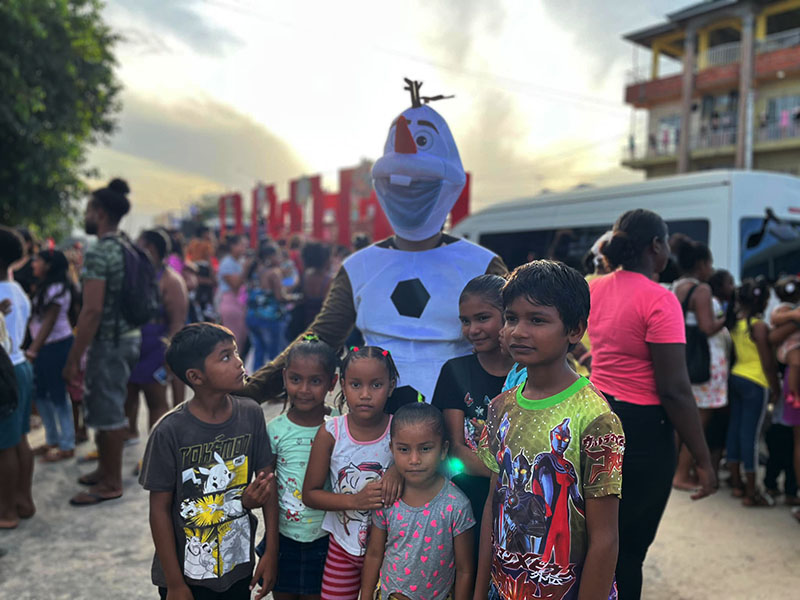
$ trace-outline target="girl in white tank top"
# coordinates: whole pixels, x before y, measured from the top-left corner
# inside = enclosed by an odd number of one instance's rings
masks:
[[[399,496],[399,476],[394,469],[387,475],[386,471],[393,463],[389,443],[391,416],[384,413],[385,404],[397,381],[397,371],[389,352],[376,347],[352,348],[344,360],[341,369],[342,393],[348,407],[347,414],[330,420],[319,430],[313,443],[301,497],[306,506],[327,511],[321,527],[331,534],[328,555],[323,576],[322,599],[356,599],[360,588],[360,573],[369,533],[371,511],[389,505]]]

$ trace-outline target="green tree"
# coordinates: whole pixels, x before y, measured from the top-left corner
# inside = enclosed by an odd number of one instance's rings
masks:
[[[1,0],[0,5],[0,139],[0,222],[13,225],[32,225],[44,233],[55,234],[68,232],[75,213],[73,201],[86,191],[84,177],[90,174],[84,162],[88,146],[106,139],[115,127],[115,114],[119,109],[118,93],[121,88],[114,74],[115,59],[112,50],[118,37],[104,22],[101,15],[102,3],[98,0]]]

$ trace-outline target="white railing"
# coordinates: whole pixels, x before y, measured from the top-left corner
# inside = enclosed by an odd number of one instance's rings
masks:
[[[793,119],[787,124],[782,125],[779,123],[771,123],[761,126],[756,129],[756,140],[760,142],[765,142],[796,138],[800,137],[800,124]]]
[[[697,65],[703,65],[704,68],[719,66],[736,63],[740,62],[741,52],[741,42],[732,42],[734,43],[723,44],[713,47],[698,55]]]
[[[756,53],[765,53],[796,46],[800,46],[800,27],[770,35],[763,40],[756,42]]]
[[[710,129],[704,132],[694,135],[690,141],[690,146],[692,150],[699,149],[708,149],[736,145],[736,128],[729,127],[727,128],[718,128],[714,130]]]

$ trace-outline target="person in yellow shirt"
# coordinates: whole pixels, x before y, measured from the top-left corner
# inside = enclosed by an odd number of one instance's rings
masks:
[[[769,392],[776,398],[780,395],[776,359],[768,338],[770,329],[761,317],[769,299],[769,287],[765,280],[745,279],[736,293],[739,306],[738,319],[731,332],[737,359],[731,373],[729,388],[730,420],[727,441],[727,456],[734,496],[742,498],[743,505],[753,507],[773,505],[771,499],[761,494],[755,483],[755,471],[758,464],[758,437],[765,413]],[[743,465],[745,477],[743,482],[740,471]]]

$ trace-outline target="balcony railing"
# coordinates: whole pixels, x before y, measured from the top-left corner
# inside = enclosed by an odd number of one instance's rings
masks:
[[[738,63],[741,59],[741,42],[732,42],[715,46],[702,53],[698,54],[696,62],[696,70]],[[800,46],[800,27],[767,36],[764,40],[756,40],[754,48],[756,55],[793,47]],[[650,66],[641,66],[630,70],[626,74],[626,82],[628,86],[652,80]],[[661,73],[660,78],[671,76],[677,74],[670,69],[670,73]],[[678,74],[680,71],[679,63],[675,64]]]
[[[735,145],[736,143],[736,127],[709,129],[693,136],[690,140],[690,146],[691,150],[702,149],[712,149]]]
[[[778,140],[792,139],[800,137],[800,122],[793,120],[787,124],[782,125],[779,123],[771,123],[763,125],[757,128],[755,132],[755,136],[756,141],[761,142],[780,141]]]
[[[629,139],[627,147],[623,149],[622,153],[624,161],[636,161],[677,155],[680,132],[672,130],[666,135],[662,130],[661,134],[649,134],[646,140],[639,137]],[[690,140],[690,151],[729,148],[736,145],[737,139],[737,127],[727,127],[707,130],[692,136]],[[754,143],[760,143],[784,140],[800,140],[800,121],[793,120],[787,124],[772,123],[754,127]]]
[[[741,55],[741,42],[732,42],[734,43],[722,44],[714,47],[698,55],[697,65],[706,68],[726,65],[740,62]]]
[[[756,53],[762,53],[771,52],[800,45],[800,28],[797,28],[770,35],[763,40],[756,42]]]

